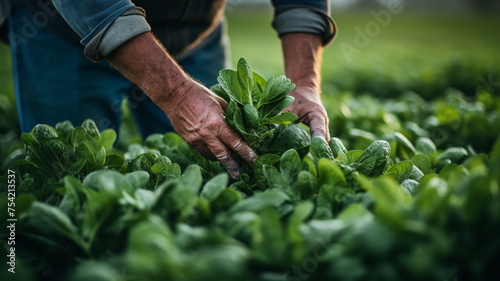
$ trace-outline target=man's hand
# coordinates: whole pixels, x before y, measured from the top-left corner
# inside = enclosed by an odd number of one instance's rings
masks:
[[[289,95],[294,97],[295,101],[288,108],[283,111],[287,112],[291,112],[295,114],[299,117],[297,121],[306,124],[310,127],[310,132],[312,137],[319,136],[323,136],[328,142],[330,139],[328,124],[328,118],[327,113],[322,104],[320,99],[320,95],[315,87],[307,86],[297,86]]]
[[[328,116],[321,102],[320,95],[320,73],[322,46],[321,38],[319,35],[300,33],[285,34],[281,39],[285,63],[285,69],[286,75],[292,82],[296,84],[296,88],[289,94],[296,99],[291,106],[285,110],[294,113],[299,117],[298,121],[308,125],[312,136],[323,136],[328,142],[330,139],[328,124]]]
[[[213,160],[217,159],[225,166],[233,179],[240,176],[240,168],[231,155],[231,151],[235,152],[245,160],[251,166],[257,157],[247,144],[243,141],[241,137],[229,127],[222,114],[227,107],[227,103],[209,90],[186,75],[151,33],[147,32],[131,39],[112,52],[106,59],[111,64],[131,81],[142,88],[145,93],[166,113],[175,129],[198,153]]]
[[[177,89],[177,92],[169,103],[166,103],[163,109],[168,115],[171,122],[175,129],[193,149],[206,158],[220,161],[227,169],[231,176],[236,179],[240,174],[240,169],[236,161],[231,155],[231,151],[235,152],[247,162],[252,167],[257,156],[244,141],[239,134],[231,129],[222,114],[227,110],[227,102],[200,84],[192,80],[189,80]]]

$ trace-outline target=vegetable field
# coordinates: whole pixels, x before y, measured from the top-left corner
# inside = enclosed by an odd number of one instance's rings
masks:
[[[9,226],[15,216],[15,229],[3,227],[0,251],[3,258],[0,275],[2,280],[266,280],[378,280],[382,281],[411,280],[498,280],[500,275],[500,105],[498,67],[462,54],[457,59],[439,61],[435,68],[413,60],[413,72],[402,74],[396,62],[370,76],[367,70],[382,67],[375,63],[363,66],[360,59],[349,66],[343,63],[347,74],[338,78],[342,70],[325,66],[323,101],[329,115],[331,139],[311,138],[305,125],[293,123],[297,116],[280,112],[294,101],[287,95],[295,85],[272,68],[262,73],[260,61],[250,56],[237,62],[232,70],[223,70],[212,90],[230,103],[225,119],[260,155],[253,167],[244,166],[240,179],[231,179],[220,164],[198,156],[176,133],[154,134],[139,142],[133,130],[126,131],[114,148],[117,135],[112,129],[99,131],[92,119],[74,125],[64,120],[53,126],[39,124],[30,132],[17,136],[11,122],[2,121],[0,220]],[[0,115],[3,119],[13,112],[6,95]],[[324,65],[332,64],[333,58],[326,52]],[[15,274],[8,271],[13,258],[15,262]],[[499,57],[491,57],[490,62],[499,62]]]

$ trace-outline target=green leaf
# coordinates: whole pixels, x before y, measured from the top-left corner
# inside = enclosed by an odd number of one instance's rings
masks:
[[[80,159],[72,164],[68,169],[67,174],[73,176],[77,175],[82,169],[86,164],[86,160],[84,159]]]
[[[259,128],[260,124],[260,119],[258,114],[257,109],[250,104],[246,104],[243,109],[245,125],[246,128],[251,128],[255,129]]]
[[[64,212],[68,214],[76,215],[80,211],[82,204],[79,194],[83,188],[82,183],[76,178],[69,176],[64,177],[65,194],[58,207]]]
[[[152,163],[153,161],[148,160],[148,158],[145,154],[141,154],[143,155],[140,155],[132,161],[130,167],[129,165],[129,170],[130,172],[139,171],[149,171],[152,165]]]
[[[222,210],[226,211],[234,205],[242,200],[241,195],[233,189],[225,188],[218,195],[218,196],[213,199],[210,203],[211,209],[215,212],[222,211]]]
[[[137,171],[126,174],[125,177],[126,179],[134,189],[143,188],[145,188],[148,182],[150,176],[148,172],[144,171]]]
[[[285,180],[282,175],[278,170],[276,167],[268,165],[264,165],[263,169],[264,175],[270,187],[273,188],[283,189],[284,190],[289,188],[289,184]]]
[[[297,182],[297,191],[300,195],[302,199],[307,199],[311,197],[318,190],[316,177],[308,171],[301,171],[298,173]]]
[[[256,182],[260,188],[265,189],[269,187],[269,186],[265,177],[264,172],[264,165],[273,165],[280,161],[280,156],[279,156],[275,154],[263,154],[265,155],[260,155],[256,160],[253,166],[254,176]]]
[[[259,111],[263,119],[264,118],[270,118],[275,116],[279,114],[285,109],[293,103],[294,99],[292,96],[287,95],[284,99],[276,103],[272,103],[264,105],[259,108]]]
[[[401,182],[407,179],[409,179],[413,171],[413,165],[411,161],[407,160],[398,163],[393,166],[383,174],[391,177],[399,182]]]
[[[216,199],[220,194],[223,190],[227,188],[228,180],[229,182],[229,177],[227,173],[223,173],[214,177],[208,181],[207,182],[203,187],[201,194],[201,196],[205,198],[210,201],[212,201]]]
[[[347,151],[347,150],[340,139],[334,137],[330,139],[329,144],[330,147],[335,158],[341,157],[341,155],[344,155],[344,158]]]
[[[149,210],[154,203],[155,201],[155,196],[153,191],[144,189],[137,189],[134,194],[134,196],[139,204],[141,204],[143,207],[144,208]]]
[[[292,83],[291,80],[282,75],[273,80],[272,87],[270,88],[266,103],[269,103],[274,102],[280,100],[284,98],[295,88],[295,84]]]
[[[282,225],[279,214],[274,208],[267,208],[260,211],[261,224],[260,231],[261,239],[255,241],[255,249],[257,257],[258,258],[267,263],[273,263],[284,264],[286,260],[287,249],[287,245]]]
[[[76,153],[76,157],[81,159],[85,159],[86,161],[85,169],[85,173],[88,173],[93,171],[96,169],[97,165],[94,154],[93,153],[87,144],[87,143],[83,142],[79,143],[75,151]]]
[[[253,197],[250,197],[244,200],[239,202],[230,209],[231,213],[251,211],[252,212],[256,212],[265,208],[274,206],[276,207],[287,201],[291,200],[284,192],[277,189],[269,189],[264,192],[260,193],[256,193]]]
[[[117,136],[116,132],[112,129],[108,129],[101,132],[100,139],[100,145],[107,151],[111,150],[115,141],[116,141]]]
[[[242,93],[245,97],[242,100],[249,104],[253,104],[252,97],[251,95],[253,91],[254,82],[253,79],[253,73],[248,63],[244,58],[240,58],[237,65],[237,73],[240,86],[241,84]]]
[[[349,165],[356,162],[361,155],[362,155],[364,151],[362,150],[351,150],[346,153],[346,164]]]
[[[304,157],[302,161],[302,170],[304,170],[310,172],[316,179],[317,175],[317,171],[314,163],[311,158],[307,157]]]
[[[82,236],[88,240],[90,245],[91,245],[99,230],[109,217],[116,209],[118,205],[119,196],[123,196],[121,191],[118,193],[113,190],[108,189],[104,189],[97,191],[91,189],[87,189],[86,192],[88,196],[86,203],[84,216],[82,226]]]
[[[45,180],[48,177],[50,177],[50,171],[43,168],[39,167],[34,163],[32,161],[26,160],[17,160],[9,166],[9,170],[13,170],[20,169],[18,170],[22,172],[20,173],[28,174],[32,177]]]
[[[181,177],[181,182],[184,184],[192,190],[194,194],[198,194],[202,185],[203,180],[201,172],[200,166],[196,165],[189,165],[184,172]]]
[[[420,137],[416,139],[416,150],[422,153],[427,155],[431,155],[437,152],[437,150],[436,146],[432,140],[428,138],[424,137]]]
[[[24,133],[21,135],[21,139],[24,144],[31,147],[35,150],[34,152],[36,153],[39,148],[39,143],[37,139],[32,135],[28,133]]]
[[[224,224],[226,229],[226,233],[230,236],[242,241],[247,244],[253,243],[254,237],[259,234],[260,221],[260,217],[258,214],[251,212],[239,212],[228,216],[228,220],[224,220]]]
[[[22,221],[22,224],[38,234],[42,233],[48,235],[52,235],[56,237],[64,237],[73,241],[84,249],[86,248],[85,244],[78,234],[76,226],[71,221],[67,215],[57,208],[40,202],[32,202],[31,207]]]
[[[114,169],[116,170],[120,168],[124,161],[124,157],[116,153],[108,153],[105,160],[104,167],[106,167],[109,169]]]
[[[498,138],[494,145],[493,149],[490,153],[490,158],[489,162],[490,166],[490,174],[498,181],[496,182],[500,182],[500,138]]]
[[[314,212],[314,208],[315,208],[314,204],[312,201],[306,200],[308,201],[303,201],[297,204],[294,208],[293,216],[297,217],[298,220],[302,222],[309,218],[312,214]]]
[[[82,124],[82,126],[87,132],[91,137],[99,137],[100,135],[99,131],[94,121],[90,119],[86,119]]]
[[[284,153],[281,157],[280,165],[280,169],[282,176],[287,181],[288,185],[295,185],[297,178],[298,174],[302,167],[300,158],[296,150],[290,149]]]
[[[270,145],[268,149],[271,153],[281,154],[286,151],[293,148],[298,151],[299,150],[309,146],[311,139],[309,133],[296,124],[291,124],[282,131]]]
[[[330,147],[324,138],[325,137],[317,136],[311,139],[310,151],[315,160],[318,161],[322,158],[325,158],[330,160],[334,160],[334,156],[332,151]]]
[[[56,138],[57,134],[56,130],[52,127],[48,125],[44,124],[38,124],[32,129],[31,134],[39,141],[47,140],[49,139]]]
[[[408,209],[412,201],[412,197],[398,185],[395,181],[388,177],[382,177],[370,180],[362,177],[359,180],[362,187],[370,193],[374,198],[376,203],[375,206],[375,211],[379,218],[396,227],[401,228],[403,227],[406,221],[403,210]]]
[[[398,132],[395,132],[394,135],[396,139],[397,143],[397,149],[400,156],[404,159],[408,160],[410,159],[417,153],[415,148],[412,144],[405,136]]]
[[[225,115],[226,119],[226,120],[230,125],[230,126],[234,128],[236,127],[235,120],[234,122],[236,111],[241,110],[236,102],[232,101],[230,101]]]
[[[454,163],[460,162],[462,160],[467,157],[468,153],[464,148],[460,147],[450,147],[438,156],[437,161],[438,162],[443,161],[447,159]]]
[[[261,125],[274,124],[289,124],[298,119],[297,115],[294,114],[290,112],[284,112],[276,116],[270,118],[266,118],[261,121]]]
[[[413,196],[416,195],[417,191],[417,188],[419,184],[419,182],[413,179],[406,179],[408,180],[404,180],[401,184],[401,188],[409,194]]]
[[[55,127],[58,137],[62,138],[68,141],[69,137],[71,133],[74,128],[73,124],[70,121],[66,120],[67,121],[59,122],[57,123]]]
[[[374,177],[382,175],[386,169],[387,165],[389,165],[391,148],[389,143],[384,140],[377,140],[368,146],[360,157],[355,161],[361,164],[360,165],[357,170],[366,175]]]
[[[363,160],[357,168],[357,171],[369,177],[375,167],[376,161],[375,157],[371,156],[369,156]]]
[[[210,90],[222,98],[228,103],[230,103],[231,100],[230,97],[222,87],[220,84],[216,84],[211,87]]]
[[[333,185],[329,185],[325,184],[326,185],[321,185],[318,191],[317,202],[317,208],[316,212],[314,216],[316,219],[320,219],[324,220],[333,218],[334,197],[335,193],[335,188]]]
[[[318,185],[321,186],[326,184],[331,185],[337,186],[338,185],[342,186],[347,184],[345,177],[342,171],[335,163],[328,159],[323,158],[318,161]]]
[[[106,151],[104,147],[101,147],[101,148],[98,152],[95,157],[96,165],[96,169],[100,169],[105,165],[106,157]]]
[[[365,216],[371,217],[373,216],[366,208],[366,207],[360,204],[351,204],[340,212],[337,217],[337,219],[339,219],[347,223],[355,223]]]
[[[94,139],[87,133],[87,130],[82,127],[78,126],[80,127],[75,127],[75,128],[71,133],[71,134],[69,138],[69,142],[73,147],[77,147],[82,144],[86,144],[91,152],[93,154],[97,153],[98,143],[96,143]]]
[[[269,98],[269,93],[274,83],[274,76],[270,76],[268,80],[266,82],[265,87],[262,92],[261,95],[261,97],[258,102],[257,107],[258,108],[259,108],[263,105],[266,104]]]
[[[177,280],[184,279],[183,267],[182,265],[183,255],[179,248],[176,246],[175,237],[168,225],[165,223],[164,219],[153,214],[141,221],[130,230],[128,252],[124,253],[127,266],[135,275],[148,280]]]
[[[250,103],[249,96],[245,92],[245,90],[240,83],[237,72],[233,70],[226,69],[219,71],[219,76],[217,79],[219,83],[226,93],[229,95],[230,99],[244,106],[245,104]]]
[[[67,169],[71,166],[74,155],[74,150],[72,146],[62,139],[58,138],[53,138],[40,141],[40,155],[47,166],[51,168],[54,174],[59,178],[64,177],[67,173]]]
[[[242,109],[238,107],[236,107],[234,113],[233,120],[236,130],[245,137],[249,135],[244,124],[243,117]]]
[[[414,180],[419,181],[424,175],[422,171],[416,166],[414,165],[412,165],[412,171],[409,178]]]
[[[170,179],[180,179],[181,175],[181,169],[179,165],[175,163],[171,164],[167,164],[163,162],[158,162],[152,166],[149,171],[151,176],[149,186],[148,184],[148,189],[154,190],[160,184]]]
[[[260,100],[261,96],[262,93],[265,87],[267,82],[263,77],[258,74],[254,72],[253,73],[253,77],[254,85],[253,89],[254,91],[252,94],[253,98],[259,100]]]
[[[166,182],[158,187],[155,191],[155,200],[153,207],[154,212],[162,216],[166,216],[169,215],[178,218],[184,213],[189,213],[192,209],[195,202],[197,191],[190,187],[184,184],[179,180],[172,179]]]
[[[372,143],[377,140],[377,136],[370,132],[359,129],[354,128],[349,131],[349,133],[350,137],[355,140],[355,147],[367,147]]]
[[[432,170],[432,165],[430,159],[426,155],[422,154],[416,154],[411,160],[413,164],[419,168],[424,174],[427,174],[431,172]]]
[[[101,190],[105,190],[114,193],[120,194],[122,190],[132,193],[137,187],[132,186],[124,175],[116,171],[110,170],[98,170],[87,175],[83,181],[84,185],[98,191]]]

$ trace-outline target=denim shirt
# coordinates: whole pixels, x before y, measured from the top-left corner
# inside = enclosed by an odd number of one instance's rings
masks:
[[[101,60],[116,48],[128,40],[152,29],[155,34],[164,45],[168,51],[175,55],[188,52],[208,39],[222,21],[225,0],[134,0],[134,4],[129,0],[52,0],[53,4],[63,18],[81,39],[80,43],[85,46],[84,55],[95,62]],[[289,33],[305,32],[322,35],[324,45],[328,43],[335,37],[336,27],[329,15],[329,0],[271,0],[274,10],[273,28],[277,31],[279,36]],[[12,5],[24,7],[33,12],[36,11],[41,2],[46,2],[51,0],[2,0],[0,7],[0,24],[4,21]],[[63,28],[59,26],[48,26],[52,29]]]

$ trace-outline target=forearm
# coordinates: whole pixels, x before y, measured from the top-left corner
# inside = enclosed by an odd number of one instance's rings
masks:
[[[320,70],[322,50],[321,37],[318,35],[303,33],[292,33],[281,36],[285,63],[285,70],[286,74],[297,87],[289,94],[296,99],[286,110],[294,113],[299,117],[298,121],[309,125],[312,137],[319,136],[323,137],[329,141],[328,118],[326,111],[322,105],[320,97]]]
[[[137,85],[161,108],[165,110],[168,102],[181,86],[188,82],[189,78],[169,55],[162,45],[158,43],[154,36],[149,32],[145,33],[135,37],[123,44],[112,52],[106,59],[108,62],[131,81]]]
[[[285,75],[294,83],[298,86],[306,86],[313,87],[319,91],[321,80],[321,73],[322,45],[321,37],[318,35],[302,33],[292,33],[284,35],[281,39],[285,65]]]

